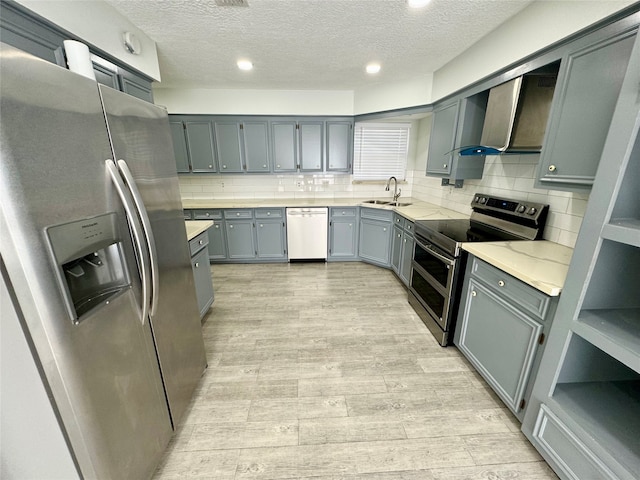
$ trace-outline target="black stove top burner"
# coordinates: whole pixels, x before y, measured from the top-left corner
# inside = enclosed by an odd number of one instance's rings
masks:
[[[491,230],[485,226],[469,219],[449,219],[447,220],[422,220],[416,221],[416,226],[421,226],[439,234],[443,235],[456,242],[482,242],[499,241],[520,239],[520,237],[501,231],[495,229]]]

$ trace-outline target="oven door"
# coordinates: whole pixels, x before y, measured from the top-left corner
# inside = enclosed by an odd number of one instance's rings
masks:
[[[452,299],[456,259],[449,256],[421,238],[416,235],[416,240],[410,285],[410,290],[443,331],[448,331],[450,306]]]

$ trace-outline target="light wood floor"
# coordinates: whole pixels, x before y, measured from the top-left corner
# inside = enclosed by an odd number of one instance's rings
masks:
[[[519,424],[454,347],[440,348],[408,304],[405,290],[392,272],[361,263],[336,263],[328,264],[212,265],[216,300],[203,327],[209,365],[193,401],[154,478],[368,480],[553,479],[557,478],[521,433]]]

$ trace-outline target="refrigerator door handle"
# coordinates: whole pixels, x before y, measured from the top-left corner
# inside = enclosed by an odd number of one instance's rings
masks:
[[[150,294],[150,317],[154,316],[157,308],[159,291],[159,272],[157,252],[149,217],[141,195],[137,187],[133,176],[127,164],[124,160],[120,159],[117,163],[118,167],[122,173],[133,199],[139,217],[141,221],[146,240],[150,258],[151,270],[151,282],[152,288]]]
[[[126,187],[113,160],[106,160],[105,163],[117,193],[120,198],[126,213],[136,247],[141,278],[142,289],[141,322],[144,325],[146,319],[149,314],[150,285],[149,267],[144,254],[146,249],[142,240],[142,237],[134,208],[125,191]]]

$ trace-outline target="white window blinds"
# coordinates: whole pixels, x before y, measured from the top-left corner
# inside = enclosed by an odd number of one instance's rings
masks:
[[[385,180],[392,176],[404,180],[406,176],[406,170],[410,124],[402,123],[357,123],[355,127],[354,144],[354,180]]]

